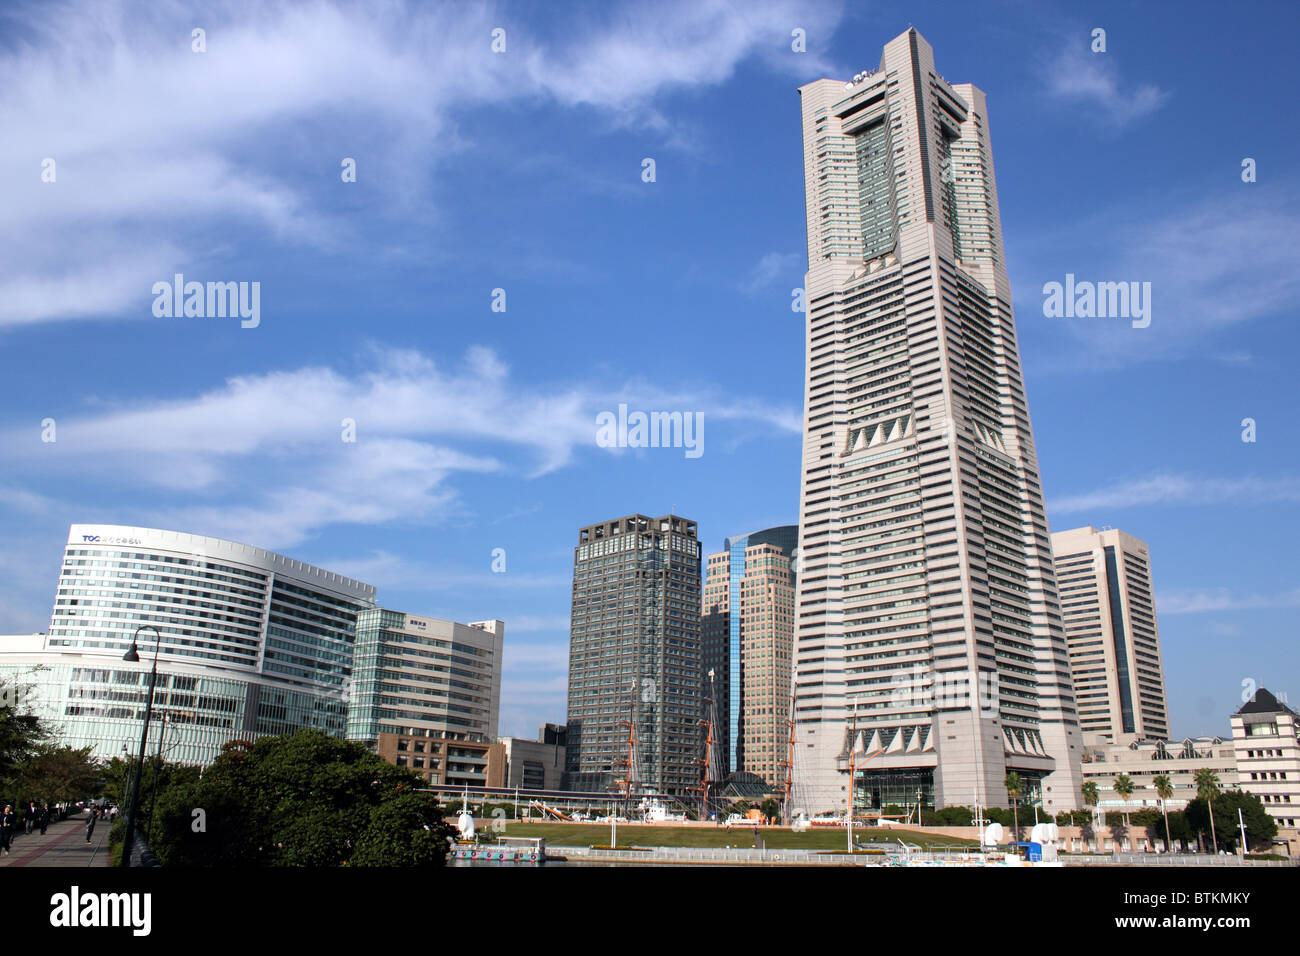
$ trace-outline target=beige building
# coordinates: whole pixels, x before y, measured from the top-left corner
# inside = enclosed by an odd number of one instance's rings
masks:
[[[787,765],[794,623],[795,577],[793,559],[797,530],[794,526],[782,526],[727,540],[727,550],[708,557],[702,616],[705,649],[704,672],[715,676],[705,682],[706,693],[712,693],[718,716],[717,741],[726,750],[725,771],[754,773],[773,786],[783,784]]]
[[[1233,787],[1238,776],[1234,742],[1217,737],[1198,737],[1175,741],[1153,740],[1131,740],[1125,743],[1114,743],[1098,738],[1091,738],[1082,759],[1081,768],[1085,780],[1096,784],[1099,796],[1098,811],[1131,813],[1146,808],[1160,808],[1160,802],[1154,786],[1154,777],[1162,774],[1168,776],[1175,791],[1166,804],[1169,811],[1183,810],[1197,795],[1195,773],[1202,768],[1213,769],[1224,788]],[[1134,791],[1126,800],[1115,792],[1115,781],[1121,775],[1128,775]]]
[[[416,730],[405,734],[380,733],[375,743],[375,753],[386,761],[412,770],[431,787],[459,787],[464,786],[502,788],[505,782],[505,747],[503,743],[471,739],[459,734],[441,734]]]
[[[894,803],[1007,805],[1004,776],[1014,769],[1025,784],[1024,797],[1054,812],[1081,807],[1080,740],[1033,436],[1021,368],[1003,245],[986,95],[972,84],[951,84],[937,71],[931,46],[912,28],[885,45],[878,69],[843,80],[822,79],[801,87],[807,233],[805,422],[802,459],[795,679],[795,802],[809,812],[846,810],[851,763],[858,810]]]
[[[1268,691],[1261,688],[1231,718],[1237,766],[1236,783],[1241,789],[1257,795],[1277,824],[1280,838],[1288,841],[1294,852],[1300,852],[1300,833],[1296,830],[1300,817],[1300,716]]]
[[[1051,537],[1059,594],[1081,731],[1086,738],[1095,736],[1119,744],[1135,738],[1168,739],[1170,727],[1148,548],[1144,542],[1118,529],[1097,529],[1091,526],[1053,533]]]

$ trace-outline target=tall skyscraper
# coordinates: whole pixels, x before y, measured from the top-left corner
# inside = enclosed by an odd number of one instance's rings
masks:
[[[1056,573],[1081,733],[1112,742],[1137,738],[1167,740],[1170,730],[1149,555],[1146,543],[1118,529],[1098,530],[1090,526],[1051,534]]]
[[[718,736],[725,745],[725,769],[756,774],[776,784],[786,761],[792,666],[795,576],[792,559],[797,545],[797,526],[783,526],[725,540],[724,551],[708,557],[703,614],[705,689],[711,685],[707,675],[713,671],[719,718]]]
[[[1080,805],[1079,736],[1033,438],[1024,390],[1004,256],[985,95],[971,84],[952,85],[936,72],[931,46],[913,29],[886,44],[879,67],[845,81],[818,80],[801,88],[808,244],[806,378],[796,653],[796,805],[810,811],[846,809],[849,767],[855,767],[855,804],[861,809],[908,802],[1006,804],[1005,774],[1014,769],[1025,784],[1022,796],[1057,811]]]
[[[696,799],[702,772],[702,681],[700,620],[701,556],[696,524],[675,514],[654,518],[632,515],[581,528],[574,561],[566,761],[568,787],[596,791],[620,789],[630,778],[632,791],[649,790],[686,799]]]

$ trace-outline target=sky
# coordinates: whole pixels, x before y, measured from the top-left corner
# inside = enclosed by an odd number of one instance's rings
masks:
[[[500,732],[533,737],[540,722],[564,720],[573,549],[581,526],[631,513],[677,513],[697,522],[707,554],[727,537],[798,520],[804,317],[790,306],[807,266],[798,85],[876,68],[883,44],[914,25],[931,44],[942,76],[984,89],[1028,396],[1051,528],[1117,526],[1149,543],[1174,737],[1227,733],[1247,680],[1299,702],[1300,437],[1296,396],[1299,198],[1291,66],[1300,8],[1288,3],[822,3],[701,0],[629,4],[555,3],[10,3],[0,6],[0,589],[0,634],[46,630],[69,524],[112,523],[188,531],[250,543],[375,584],[382,605],[427,617],[507,622]],[[1151,322],[1045,316],[1043,286],[1066,278],[1151,283]],[[683,448],[608,448],[597,442],[597,415],[628,409],[683,412],[704,424],[698,455]],[[259,284],[254,318],[156,315],[177,272],[190,281]]]

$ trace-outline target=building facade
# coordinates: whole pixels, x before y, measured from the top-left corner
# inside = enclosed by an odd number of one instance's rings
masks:
[[[1237,761],[1233,743],[1218,737],[1198,737],[1175,741],[1146,739],[1115,743],[1098,738],[1085,744],[1081,767],[1084,780],[1097,784],[1099,811],[1131,813],[1146,808],[1160,808],[1160,802],[1153,779],[1159,775],[1168,776],[1174,793],[1165,803],[1169,811],[1183,810],[1197,795],[1195,772],[1205,768],[1213,770],[1225,786],[1233,786],[1237,778]],[[1134,790],[1126,800],[1115,791],[1116,778],[1127,775]]]
[[[1080,728],[1084,737],[1122,743],[1133,738],[1163,740],[1169,737],[1170,726],[1148,548],[1144,542],[1118,529],[1086,527],[1053,533],[1051,540]]]
[[[574,554],[566,757],[567,787],[577,790],[600,791],[649,789],[667,795],[689,799],[700,785],[701,657],[701,556],[696,524],[675,514],[654,518],[631,515],[582,528]]]
[[[499,721],[504,627],[503,621],[492,621],[464,624],[375,607],[362,610],[358,615],[347,736],[374,748],[381,734],[490,742],[496,739]]]
[[[1294,851],[1300,850],[1300,735],[1300,715],[1267,690],[1260,687],[1230,719],[1236,758],[1236,786],[1258,796],[1278,826],[1278,837],[1288,842]],[[1226,785],[1234,778],[1220,777]]]
[[[374,741],[374,752],[383,759],[395,765],[412,770],[430,787],[503,787],[505,779],[505,747],[501,742],[467,738],[458,735],[419,731],[415,733],[395,733],[381,732]]]
[[[724,551],[708,557],[703,612],[705,688],[714,687],[718,707],[719,741],[725,741],[723,772],[753,773],[770,783],[783,777],[787,759],[793,650],[796,526],[783,526],[725,540]]]
[[[936,71],[932,49],[914,29],[887,43],[878,68],[845,81],[820,80],[801,87],[809,271],[806,278],[806,376],[797,591],[795,801],[808,812],[847,810],[850,767],[859,809],[895,802],[1006,805],[1005,774],[1015,769],[1025,786],[1023,796],[1054,812],[1080,806],[1080,742],[1034,443],[1023,383],[1003,247],[985,95],[971,84],[950,84]]]
[[[101,759],[136,753],[148,695],[150,669],[157,649],[158,671],[149,749],[175,762],[209,764],[227,741],[312,728],[343,737],[347,722],[348,688],[358,612],[374,604],[374,587],[249,545],[180,532],[120,526],[77,524],[70,527],[48,634],[0,647],[0,674],[24,689],[24,700],[73,747],[90,746]],[[150,625],[140,633],[139,663],[123,661],[139,626]]]
[[[567,729],[562,725],[542,724],[537,740],[507,737],[500,739],[504,749],[505,767],[505,786],[511,788],[554,791],[562,789],[565,766],[565,751],[567,739]]]

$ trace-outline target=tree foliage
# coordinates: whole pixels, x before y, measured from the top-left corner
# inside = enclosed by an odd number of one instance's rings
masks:
[[[92,796],[102,784],[102,770],[91,756],[92,747],[75,749],[69,746],[55,746],[46,744],[37,748],[17,770],[16,787],[25,797],[40,802],[73,802]]]
[[[229,743],[197,781],[177,783],[160,791],[150,846],[166,866],[427,866],[444,864],[453,829],[443,821],[441,809],[433,795],[414,791],[421,781],[409,770],[388,764],[359,744],[337,739],[315,730],[301,730],[291,736],[260,738],[255,744]]]
[[[1210,802],[1200,797],[1192,800],[1185,809],[1186,821],[1194,833],[1213,834],[1219,848],[1233,852],[1238,848],[1241,837],[1238,818],[1239,809],[1247,829],[1248,848],[1269,848],[1277,834],[1276,823],[1257,796],[1240,790],[1219,791]],[[1213,820],[1211,825],[1210,807],[1213,813]]]

